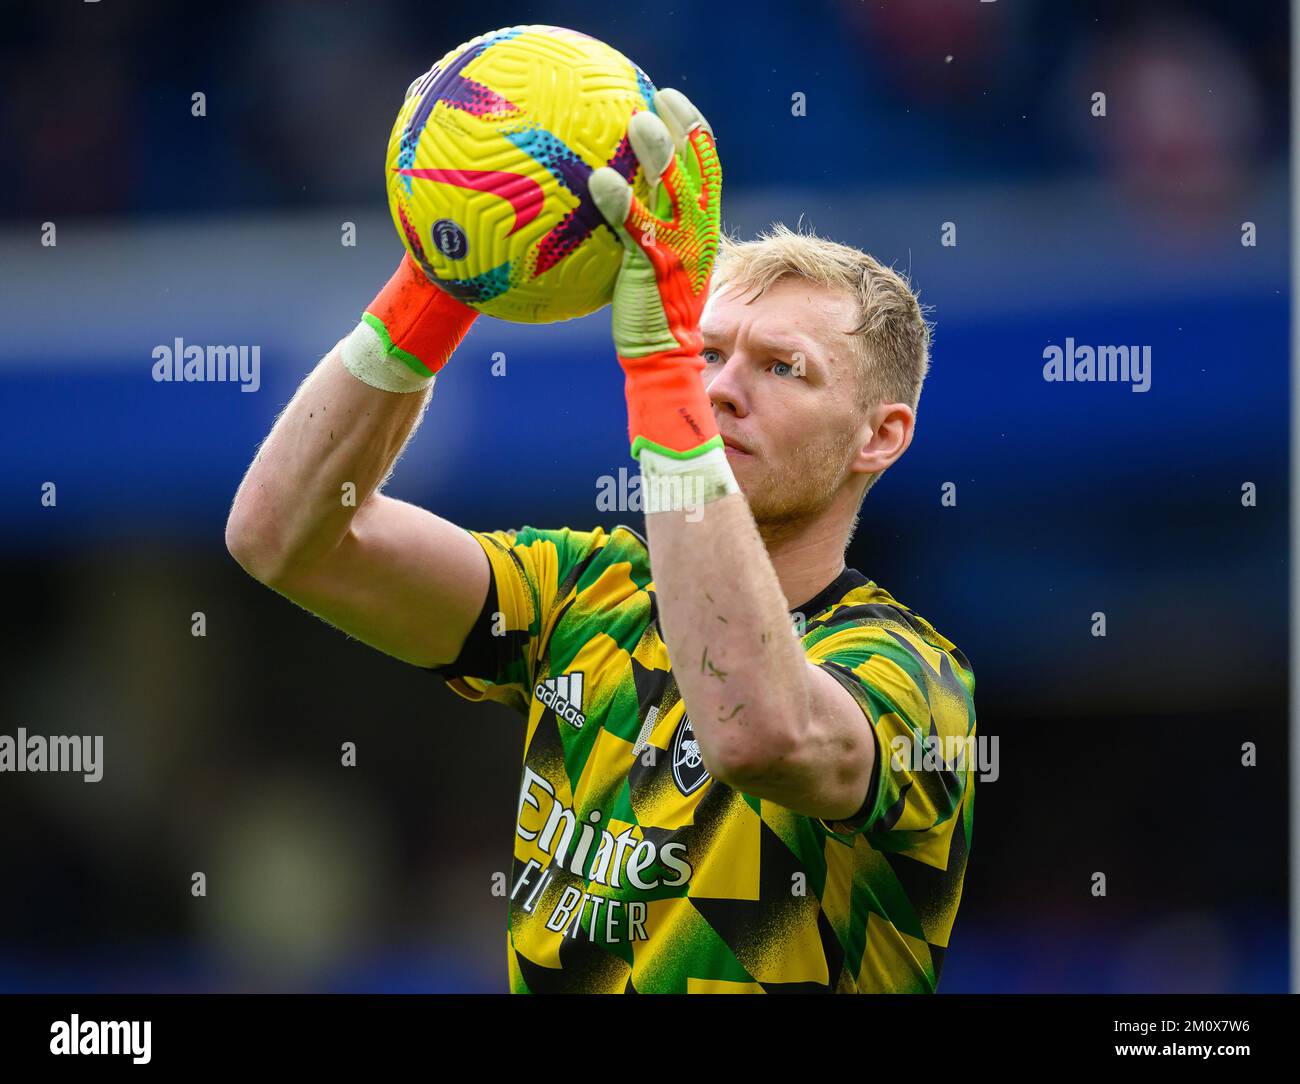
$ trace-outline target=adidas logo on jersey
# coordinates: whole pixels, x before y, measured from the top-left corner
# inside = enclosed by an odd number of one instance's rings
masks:
[[[555,711],[556,715],[568,722],[577,729],[581,729],[587,720],[582,708],[584,681],[584,672],[579,671],[539,681],[535,687],[534,694],[536,698]]]

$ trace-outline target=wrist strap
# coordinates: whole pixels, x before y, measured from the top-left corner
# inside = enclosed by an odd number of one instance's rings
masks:
[[[343,341],[340,351],[343,364],[353,375],[368,385],[388,392],[407,393],[419,391],[432,386],[437,377],[431,372],[421,376],[405,362],[393,356],[378,330],[363,318]]]
[[[707,503],[741,491],[727,458],[725,448],[715,447],[687,459],[662,454],[650,448],[643,448],[640,457],[645,512],[682,511],[693,512]]]

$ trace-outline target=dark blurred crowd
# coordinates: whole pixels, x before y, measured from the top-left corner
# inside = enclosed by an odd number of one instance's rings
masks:
[[[521,22],[557,22],[603,38],[638,62],[659,86],[677,85],[727,125],[718,133],[731,185],[759,186],[790,175],[792,160],[818,186],[979,180],[1101,170],[1157,201],[1216,202],[1286,145],[1288,6],[1283,0],[1159,2],[1049,0],[832,0],[800,5],[758,5],[731,0],[652,10],[622,5],[599,9],[578,0],[522,4],[430,5],[419,0],[97,1],[6,6],[0,46],[0,137],[11,152],[0,175],[0,215],[41,219],[58,214],[176,214],[307,207],[381,199],[381,161],[389,127],[408,82],[448,50],[481,32]],[[797,92],[820,123],[801,126],[790,105]],[[1093,116],[1092,94],[1107,94],[1107,122]],[[194,117],[195,93],[204,94],[204,116]],[[837,146],[826,147],[828,129],[844,133]]]

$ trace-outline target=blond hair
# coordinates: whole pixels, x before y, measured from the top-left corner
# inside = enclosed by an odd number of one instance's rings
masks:
[[[751,241],[741,241],[722,233],[711,285],[712,292],[731,285],[746,293],[756,289],[760,293],[790,274],[849,295],[857,302],[858,322],[851,332],[858,360],[858,405],[863,411],[878,402],[904,402],[915,411],[928,369],[932,329],[907,278],[860,250],[816,235],[814,231],[795,233],[782,223],[774,223],[770,230]]]

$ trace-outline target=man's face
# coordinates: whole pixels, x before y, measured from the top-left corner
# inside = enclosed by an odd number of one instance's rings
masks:
[[[854,324],[857,309],[852,297],[789,275],[771,286],[758,299],[729,287],[710,296],[701,319],[706,366],[703,376],[731,466],[759,527],[806,522],[824,511],[851,476],[850,467],[870,434],[860,407],[857,362],[849,333]]]

